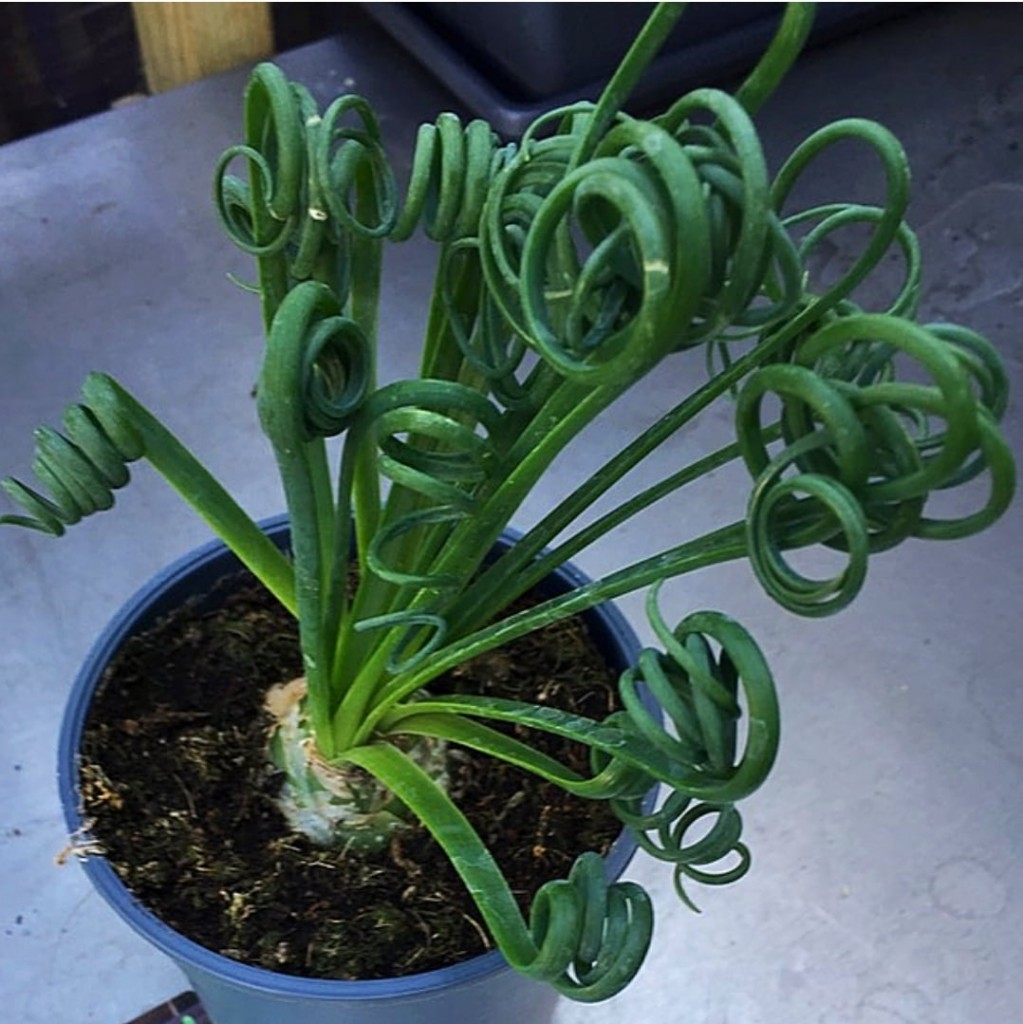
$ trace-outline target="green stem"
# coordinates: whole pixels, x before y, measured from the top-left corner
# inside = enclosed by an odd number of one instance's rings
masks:
[[[599,141],[623,107],[628,97],[672,30],[686,8],[687,3],[659,3],[630,47],[602,93],[592,114],[588,117],[584,131],[580,136],[570,160],[569,169],[577,167],[591,156]]]
[[[519,553],[520,546],[525,545],[528,554],[536,544],[531,530],[506,555],[499,559],[476,581],[467,588],[456,606],[448,615],[452,634],[461,635],[494,617],[503,608],[538,584],[555,570],[600,538],[632,517],[674,492],[731,462],[741,454],[739,443],[732,443],[686,466],[624,502],[540,557],[535,557],[536,552],[526,555],[530,560],[525,563]],[[540,523],[540,533],[545,531],[545,524]],[[779,436],[776,430],[767,436]]]
[[[625,568],[479,630],[433,653],[415,670],[395,678],[378,690],[372,709],[358,728],[355,743],[366,742],[390,708],[399,701],[407,698],[446,671],[478,655],[494,649],[552,622],[581,612],[657,582],[713,565],[745,557],[747,553],[745,522],[739,521],[654,556],[643,559]]]
[[[494,582],[498,575],[506,579],[527,567],[552,540],[645,459],[721,396],[731,390],[756,366],[768,361],[815,317],[815,307],[811,306],[795,319],[786,329],[767,339],[677,405],[626,446],[563,501],[521,539],[512,550],[496,563],[479,581],[474,598],[481,601],[499,585]],[[598,536],[592,533],[590,543]]]
[[[308,381],[314,370],[307,357],[312,325],[340,314],[334,294],[324,284],[308,282],[291,290],[275,317],[266,348],[258,387],[258,409],[263,430],[271,441],[285,491],[290,521],[303,666],[308,686],[308,707],[317,744],[323,756],[330,757],[333,751],[330,726],[333,650],[324,617],[335,590],[332,586],[335,562],[335,511],[323,436],[310,436],[309,414],[313,411],[305,406]]]
[[[130,417],[132,425],[142,439],[147,459],[181,497],[190,505],[239,559],[267,588],[292,615],[297,613],[294,570],[289,561],[223,487],[177,438],[127,392],[109,378],[102,378],[117,397],[121,415]]]
[[[736,99],[750,114],[757,112],[779,85],[800,54],[812,28],[816,11],[816,3],[788,3],[778,29],[768,48],[734,95]]]
[[[359,234],[353,239],[351,278],[351,317],[361,327],[369,343],[368,349],[373,361],[369,368],[368,394],[376,388],[377,371],[375,363],[378,343],[379,313],[383,254],[381,240],[375,236]],[[362,451],[355,464],[350,491],[356,529],[356,547],[359,552],[365,551],[380,525],[381,515],[381,494],[375,459],[371,451]],[[364,165],[356,175],[357,212],[360,219],[368,220],[379,203],[371,167]],[[337,552],[337,558],[343,561],[346,572],[350,553],[347,544]],[[348,492],[338,492],[338,503],[349,501]]]
[[[535,960],[537,953],[513,896],[496,861],[466,817],[428,775],[405,755],[389,744],[376,744],[347,750],[345,760],[369,771],[409,807],[424,824],[447,854],[477,905],[488,927],[508,961],[521,969]]]

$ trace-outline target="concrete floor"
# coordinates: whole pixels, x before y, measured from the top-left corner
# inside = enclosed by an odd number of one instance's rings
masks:
[[[639,857],[630,872],[654,892],[660,919],[650,960],[629,990],[608,1004],[559,1008],[556,1024],[642,1020],[662,1024],[959,1024],[1023,1021],[1023,784],[1023,559],[1020,503],[984,536],[952,545],[913,543],[874,561],[865,594],[849,612],[822,622],[799,621],[768,602],[743,566],[701,575],[669,588],[665,600],[679,612],[717,606],[742,620],[762,642],[780,683],[786,733],[776,773],[746,812],[755,870],[740,886],[702,894],[703,916],[692,916],[671,898],[669,871]],[[219,233],[207,194],[216,155],[237,138],[243,74],[230,74],[0,149],[1,471],[27,474],[34,426],[57,421],[89,369],[108,370],[159,412],[257,517],[277,512],[283,502],[249,394],[260,356],[257,310],[223,275],[249,269]],[[156,476],[141,470],[113,513],[89,519],[59,541],[11,529],[0,534],[0,688],[0,1003],[6,1020],[32,1024],[74,1020],[118,1024],[182,989],[182,977],[108,912],[76,867],[52,864],[65,843],[54,784],[54,749],[63,700],[91,639],[124,600],[160,566],[207,537]],[[1006,432],[1022,454],[1023,325],[1023,8],[1017,4],[934,5],[806,56],[760,122],[773,165],[801,138],[827,120],[853,114],[881,119],[904,140],[916,177],[912,219],[925,248],[924,314],[961,320],[989,334],[1002,350],[1017,390]],[[282,57],[284,67],[325,99],[348,79],[378,106],[400,164],[417,123],[456,103],[379,31],[350,14],[339,36]],[[384,371],[394,376],[412,369],[428,286],[428,251],[414,243],[391,253],[382,344]],[[557,476],[568,487],[676,391],[669,370],[608,417],[589,446]],[[669,509],[578,559],[593,573],[673,537],[679,522]],[[740,509],[746,492],[723,474],[684,515],[687,529]],[[728,427],[723,410],[684,435],[661,461],[662,468],[711,443]],[[819,185],[821,199],[857,197],[870,184],[851,163],[839,163]],[[554,492],[549,489],[523,512],[535,518]],[[637,622],[641,599],[622,602]]]

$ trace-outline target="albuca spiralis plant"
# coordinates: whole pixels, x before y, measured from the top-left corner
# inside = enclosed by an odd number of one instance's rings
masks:
[[[649,898],[634,882],[607,882],[597,854],[583,853],[567,878],[545,883],[525,921],[493,857],[444,789],[445,746],[455,743],[505,760],[590,800],[607,801],[649,854],[673,864],[677,883],[734,881],[750,866],[736,805],[765,780],[779,742],[776,690],[761,651],[743,627],[718,612],[695,612],[671,628],[657,606],[660,582],[714,564],[747,557],[765,590],[788,610],[813,617],[839,611],[861,590],[869,556],[909,538],[953,539],[984,529],[1009,505],[1015,466],[998,424],[1006,403],[1006,379],[993,346],[965,326],[918,323],[919,247],[905,220],[910,175],[901,145],[879,124],[853,118],[825,126],[798,146],[772,178],[751,119],[796,58],[812,23],[812,5],[789,5],[772,44],[735,94],[697,88],[650,120],[626,115],[621,104],[686,5],[659,4],[598,102],[576,104],[542,115],[516,144],[502,144],[487,124],[444,114],[420,130],[407,190],[398,191],[372,107],[358,95],[342,95],[321,113],[310,93],[269,63],[255,69],[245,95],[244,142],[226,151],[214,175],[217,210],[232,240],[255,258],[267,344],[257,391],[259,417],[276,455],[290,514],[292,554],[283,555],[157,419],[108,376],[90,375],[59,431],[40,429],[34,468],[49,497],[8,478],[3,486],[23,511],[2,521],[55,533],[111,503],[133,460],[148,458],[299,621],[305,678],[276,693],[272,756],[287,772],[288,815],[319,842],[378,842],[410,812],[428,826],[470,889],[497,945],[515,968],[579,1000],[602,1000],[623,988],[641,965],[653,927]],[[430,685],[441,673],[526,632],[639,588],[649,588],[648,615],[660,648],[646,649],[620,680],[622,710],[599,722],[548,707],[473,695],[431,696]],[[750,471],[745,515],[522,612],[507,609],[556,567],[660,500],[736,459]],[[676,353],[697,347],[706,351],[707,375],[498,557],[484,558],[556,457],[609,405]],[[378,384],[374,357],[383,246],[422,231],[437,244],[436,276],[418,379]],[[734,407],[735,438],[581,527],[578,518],[645,459],[720,400]],[[883,169],[884,193],[875,204],[842,203],[792,210],[790,196],[823,152],[852,141]],[[592,749],[592,774],[586,778],[492,726],[503,721],[569,738]],[[836,233],[853,226],[867,241],[838,279],[816,286],[813,257]],[[956,520],[929,515],[930,495],[988,475],[984,507]],[[903,279],[887,309],[867,310],[856,299],[893,252]],[[842,553],[844,567],[832,579],[805,578],[786,554],[813,545]],[[656,783],[666,795],[654,811],[642,801]],[[358,559],[358,585],[348,588],[350,554]]]

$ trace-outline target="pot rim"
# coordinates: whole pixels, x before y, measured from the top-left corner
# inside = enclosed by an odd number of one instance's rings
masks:
[[[394,978],[355,981],[301,977],[246,964],[215,952],[171,928],[132,894],[102,854],[89,853],[84,846],[77,855],[87,876],[107,903],[133,930],[170,957],[216,975],[230,978],[233,984],[284,998],[354,1001],[413,996],[471,984],[511,966],[497,949],[450,966]],[[57,771],[59,794],[68,831],[72,837],[88,836],[88,826],[79,800],[79,748],[93,692],[100,683],[104,669],[119,646],[153,613],[154,606],[201,569],[236,558],[219,539],[213,539],[174,561],[137,590],[108,623],[88,653],[70,691],[59,735]],[[604,626],[631,660],[639,652],[639,640],[617,607],[610,603],[592,610],[604,620]],[[625,871],[638,847],[624,827],[604,859],[609,877],[618,877]],[[261,520],[259,526],[279,543],[287,540],[287,514]],[[555,573],[573,587],[589,580],[575,565],[565,565]],[[513,541],[522,535],[509,529],[504,536]],[[231,570],[226,566],[215,573],[218,577]]]

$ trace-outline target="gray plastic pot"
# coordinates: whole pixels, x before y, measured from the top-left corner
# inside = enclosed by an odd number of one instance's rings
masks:
[[[448,968],[393,979],[352,982],[300,978],[242,964],[206,949],[170,928],[132,896],[105,858],[89,855],[82,864],[97,891],[133,929],[173,959],[185,973],[214,1024],[544,1024],[550,1020],[558,996],[550,987],[527,979],[512,970],[498,951],[493,951]],[[61,730],[58,753],[59,791],[69,832],[74,835],[84,829],[78,784],[78,751],[91,700],[109,662],[127,638],[142,631],[190,597],[206,592],[218,579],[240,568],[236,558],[219,542],[211,542],[179,560],[141,589],[118,613],[92,648],[73,686]],[[611,605],[587,613],[591,633],[612,666],[621,670],[633,661],[639,649],[637,638],[620,613]],[[606,859],[608,876],[616,878],[625,871],[636,845],[624,832],[613,846]],[[586,580],[576,569],[564,568],[544,584],[551,594],[562,592]],[[285,516],[262,523],[269,536],[284,548],[289,535]]]

